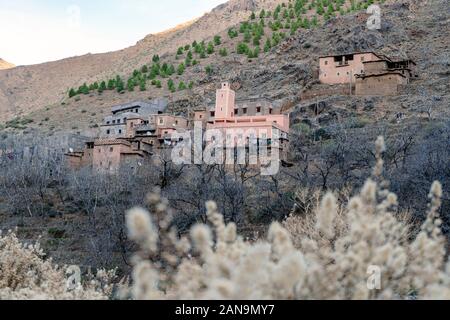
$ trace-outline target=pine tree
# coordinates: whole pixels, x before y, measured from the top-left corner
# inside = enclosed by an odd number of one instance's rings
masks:
[[[183,47],[179,47],[181,48],[178,48],[177,55],[182,55],[183,53],[184,48]]]
[[[192,81],[190,81],[189,86],[188,84],[189,89],[193,89],[194,85],[194,82]]]
[[[108,82],[107,89],[109,90],[113,90],[115,88],[116,84],[115,80],[113,79],[112,79],[108,80]]]
[[[253,11],[250,17],[251,20],[254,20],[256,17],[255,13]]]
[[[158,88],[162,88],[162,85],[160,80],[157,80],[156,83],[156,87]]]
[[[152,57],[152,61],[155,63],[157,63],[161,60],[160,59],[159,55],[155,55]]]
[[[124,83],[120,77],[121,76],[117,76],[116,79],[115,84],[116,82],[116,89],[118,93],[119,91],[119,93],[123,91],[124,91]]]
[[[148,68],[147,65],[143,65],[145,66],[142,66],[141,71],[143,73],[147,73],[148,72]]]
[[[182,80],[179,84],[178,89],[179,91],[186,90],[187,87],[186,86],[184,82]]]
[[[271,47],[271,43],[270,38],[267,38],[264,48],[264,52],[266,53],[270,51]]]
[[[214,42],[215,46],[217,46],[221,45],[221,37],[217,35],[215,36],[214,37]]]
[[[167,83],[168,89],[172,92],[176,91],[175,86],[175,85],[172,79],[169,79]]]
[[[69,92],[69,97],[71,98],[77,95],[77,93],[72,87]]]
[[[266,13],[264,9],[262,9],[260,13],[260,17],[261,19],[265,18]]]
[[[142,78],[140,81],[139,86],[140,84],[140,91],[146,91],[146,82],[145,78]]]
[[[99,87],[99,92],[102,92],[106,90],[107,89],[106,84],[106,82],[104,81],[102,81]]]
[[[209,65],[205,67],[205,72],[208,74],[206,75],[211,75],[213,71],[213,69],[211,65]]]
[[[228,54],[227,50],[226,48],[222,48],[221,50],[220,48],[219,54],[223,57],[227,56]]]
[[[178,75],[182,75],[183,74],[185,70],[185,66],[184,63],[182,63],[178,66],[177,71]]]

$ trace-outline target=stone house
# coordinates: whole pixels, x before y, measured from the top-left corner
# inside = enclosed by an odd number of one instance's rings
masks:
[[[416,64],[411,60],[403,60],[395,61],[386,56],[371,52],[362,52],[343,55],[324,56],[319,58],[319,67],[320,65],[319,79],[322,84],[335,85],[349,84],[351,89],[350,95],[354,89],[356,95],[390,95],[398,93],[402,85],[408,84],[412,78],[416,78],[415,68]]]

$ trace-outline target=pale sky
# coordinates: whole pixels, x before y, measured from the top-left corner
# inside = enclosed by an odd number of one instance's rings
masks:
[[[133,45],[148,34],[162,31],[200,16],[227,0],[39,0],[0,0],[0,58],[17,65],[27,65],[56,60],[83,54],[104,52],[121,49]]]

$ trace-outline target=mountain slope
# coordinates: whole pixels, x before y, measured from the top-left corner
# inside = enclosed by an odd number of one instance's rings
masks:
[[[250,12],[263,6],[267,8],[281,2],[280,0],[232,0],[219,6],[199,19],[173,29],[157,34],[148,36],[134,46],[119,51],[100,54],[90,54],[32,66],[23,66],[0,72],[0,120],[3,120],[26,114],[34,110],[60,102],[66,97],[68,88],[74,86],[122,73],[127,73],[131,71],[138,65],[149,62],[153,54],[164,54],[175,50],[179,46],[213,36],[215,34],[222,31],[248,17]]]
[[[15,67],[15,65],[4,60],[0,58],[0,70],[10,69]]]

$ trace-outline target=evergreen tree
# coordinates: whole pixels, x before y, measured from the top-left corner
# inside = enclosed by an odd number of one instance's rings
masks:
[[[148,72],[148,68],[147,65],[143,65],[145,66],[142,66],[141,71],[143,73],[147,73]]]
[[[184,48],[183,47],[179,47],[181,48],[178,48],[177,55],[182,55],[183,53]]]
[[[264,48],[264,52],[266,53],[270,51],[271,47],[271,42],[270,38],[267,38]]]
[[[145,91],[146,89],[146,83],[145,78],[142,78],[140,81],[139,86],[140,84],[140,91]]]
[[[119,91],[119,93],[123,91],[124,91],[124,83],[120,77],[121,76],[117,76],[116,79],[116,89],[118,93]]]
[[[260,13],[260,17],[261,19],[265,18],[266,13],[264,9],[262,9]]]
[[[253,11],[250,17],[251,20],[254,20],[256,17],[255,13]]]
[[[179,84],[178,89],[179,91],[186,90],[187,87],[186,86],[184,82],[182,80]]]
[[[160,59],[159,55],[155,55],[152,57],[152,61],[155,63],[157,63],[161,60]]]
[[[115,88],[116,84],[115,80],[113,79],[112,79],[108,80],[108,82],[107,89],[109,90],[113,90]]]
[[[77,95],[77,93],[72,87],[69,92],[69,97],[71,98]]]
[[[207,53],[210,54],[214,53],[214,46],[212,42],[209,42],[208,45],[207,49]]]
[[[223,57],[227,56],[228,54],[227,50],[226,48],[222,48],[221,50],[220,48],[219,54]]]
[[[209,65],[205,67],[205,72],[208,74],[206,75],[211,75],[213,71],[213,69],[211,65]]]
[[[194,82],[192,81],[190,81],[189,86],[188,84],[189,89],[193,89],[194,85]]]
[[[99,87],[99,91],[102,92],[106,90],[107,89],[106,85],[106,82],[104,81],[102,81]]]
[[[215,36],[214,37],[214,42],[215,46],[217,46],[221,45],[221,37],[217,35]]]
[[[162,88],[162,85],[160,80],[157,80],[156,83],[156,87],[158,88]]]
[[[172,79],[169,79],[167,83],[168,89],[172,92],[176,91],[175,86],[175,85]]]
[[[134,92],[135,82],[133,78],[129,78],[131,79],[128,79],[127,86],[128,91],[132,92],[133,90]]]
[[[184,49],[186,50],[184,51],[189,51],[191,46],[188,44],[186,45],[185,45]]]
[[[182,63],[178,66],[177,71],[178,75],[182,75],[183,74],[185,70],[185,66],[184,63]]]

